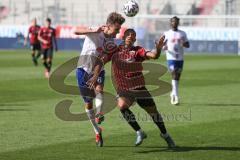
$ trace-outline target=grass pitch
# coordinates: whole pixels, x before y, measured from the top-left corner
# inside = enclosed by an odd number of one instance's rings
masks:
[[[65,95],[57,93],[50,88],[47,81],[44,77],[44,70],[41,64],[37,67],[33,66],[29,51],[22,50],[0,51],[0,160],[54,159],[58,160],[89,159],[96,160],[120,159],[124,160],[128,159],[175,160],[208,160],[212,159],[225,160],[239,159],[240,153],[240,57],[234,56],[186,56],[182,78],[180,84],[181,106],[171,106],[169,100],[169,94],[154,98],[158,107],[164,116],[167,128],[179,147],[173,150],[167,149],[164,141],[160,138],[158,130],[154,124],[145,117],[145,112],[136,105],[131,108],[137,116],[140,124],[148,136],[141,146],[134,148],[135,134],[125,121],[121,119],[120,113],[117,108],[106,114],[103,126],[104,148],[97,148],[95,144],[94,134],[91,126],[88,121],[63,121],[56,117],[54,110],[57,103],[62,100],[70,97],[74,102],[70,110],[75,113],[84,112],[81,98],[77,96]],[[78,55],[78,53],[71,52],[61,53],[55,53],[53,67],[55,68],[69,59]],[[105,85],[105,89],[114,94],[114,90],[111,84],[109,71],[108,70]],[[75,75],[74,70],[66,81],[66,83],[76,84]],[[170,76],[167,72],[161,79],[165,80],[170,82]],[[162,56],[157,62],[165,65],[165,57]]]

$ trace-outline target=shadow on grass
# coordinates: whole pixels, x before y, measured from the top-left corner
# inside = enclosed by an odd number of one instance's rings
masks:
[[[29,106],[29,104],[25,104],[21,103],[23,104],[19,103],[0,103],[0,107],[4,107],[2,108],[0,108],[0,112],[7,112],[22,111],[29,111],[29,109],[21,108],[15,108],[17,107],[24,107]],[[9,107],[11,108],[6,108]],[[14,108],[12,108],[13,106]]]
[[[179,146],[175,148],[165,148],[164,150],[164,147],[158,147],[158,149],[156,148],[151,150],[143,151],[139,151],[136,153],[150,153],[167,151],[170,152],[181,152],[198,151],[235,151],[240,152],[240,147],[230,147],[214,146],[205,146],[197,147],[183,146]],[[143,147],[146,148],[154,148],[150,146],[151,147]]]
[[[221,106],[226,107],[232,107],[230,106],[235,107],[240,107],[240,104],[228,103],[230,104],[222,103],[180,103],[184,105],[197,106],[212,106],[216,107],[214,106],[219,107]]]
[[[17,103],[0,103],[0,106],[29,106],[29,104],[25,104]]]
[[[27,109],[19,109],[14,108],[10,109],[0,109],[0,112],[6,112],[19,111],[30,111]]]

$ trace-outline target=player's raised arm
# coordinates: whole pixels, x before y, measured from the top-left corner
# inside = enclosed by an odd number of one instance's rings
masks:
[[[74,34],[78,35],[82,35],[92,33],[97,33],[103,31],[106,26],[104,25],[97,28],[87,27],[76,27],[75,32],[74,30]]]
[[[155,42],[155,48],[156,46],[155,50],[153,50],[149,52],[146,53],[146,57],[149,59],[158,59],[161,53],[161,51],[164,45],[165,45],[165,41],[163,40],[165,40],[165,36],[161,36],[158,42]]]

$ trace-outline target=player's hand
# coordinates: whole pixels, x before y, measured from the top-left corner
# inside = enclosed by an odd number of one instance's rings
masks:
[[[47,44],[48,44],[48,41],[44,40],[43,39],[42,43]]]
[[[108,61],[108,55],[106,54],[102,54],[100,57],[100,58],[104,63]]]
[[[96,85],[97,79],[96,77],[94,77],[90,78],[87,82],[87,86],[88,85],[90,89],[94,89],[95,85]]]
[[[166,43],[167,42],[163,40],[165,40],[165,36],[164,35],[160,37],[159,41],[156,41],[155,44],[157,50],[161,50]]]

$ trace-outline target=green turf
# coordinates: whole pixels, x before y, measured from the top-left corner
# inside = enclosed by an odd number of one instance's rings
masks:
[[[158,129],[153,124],[141,109],[136,106],[132,107],[138,118],[142,127],[149,136],[140,147],[134,147],[135,134],[129,126],[122,120],[118,109],[115,109],[106,115],[106,120],[103,125],[104,131],[104,148],[96,148],[94,140],[94,134],[89,122],[63,121],[57,118],[54,112],[56,104],[61,100],[68,98],[74,100],[71,111],[75,113],[83,112],[82,101],[78,96],[65,95],[57,93],[50,88],[47,81],[44,77],[42,64],[36,67],[32,64],[29,51],[19,50],[21,51],[0,51],[0,160],[5,160],[54,159],[58,160],[89,159],[105,160],[112,159],[124,159],[179,160],[205,160],[216,159],[223,160],[227,159],[231,160],[240,158],[240,128],[239,130],[240,119],[240,57],[234,56],[195,56],[187,55],[180,86],[181,106],[171,106],[169,103],[169,94],[155,98],[159,109],[162,113],[166,122],[166,126],[179,147],[179,148],[172,150],[167,149],[164,141],[160,138]],[[54,58],[54,68],[71,58],[78,55],[78,53],[64,53],[58,52]],[[108,69],[105,86],[107,91],[114,93],[111,83]],[[75,84],[74,70],[66,81],[66,83]],[[155,61],[165,65],[165,57],[161,57],[160,60]],[[161,78],[167,81],[171,80],[168,73]]]

